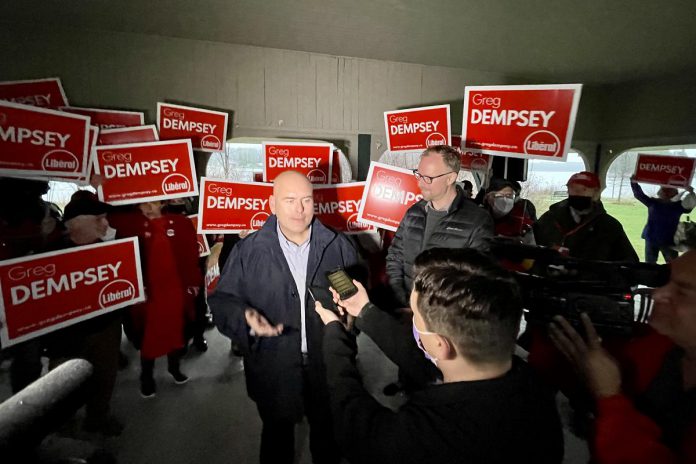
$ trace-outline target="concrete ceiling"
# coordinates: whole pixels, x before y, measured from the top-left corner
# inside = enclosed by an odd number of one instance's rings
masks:
[[[30,27],[67,27],[140,33],[368,58],[500,72],[523,78],[563,82],[575,81],[596,84],[653,78],[668,74],[696,71],[696,0],[467,0],[87,0],[14,0],[0,3],[0,23],[25,24]]]

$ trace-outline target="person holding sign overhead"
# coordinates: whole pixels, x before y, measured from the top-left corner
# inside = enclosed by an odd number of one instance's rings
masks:
[[[124,324],[128,336],[141,353],[141,395],[146,398],[153,397],[157,391],[153,374],[155,359],[167,355],[169,372],[177,384],[187,383],[188,377],[180,371],[181,352],[185,344],[185,323],[194,319],[194,300],[199,291],[203,279],[198,264],[198,249],[196,232],[190,220],[182,215],[163,213],[164,204],[161,200],[138,204],[138,210],[111,215],[110,221],[117,230],[119,237],[137,236],[140,243],[145,285],[146,301],[131,308]]]
[[[681,215],[690,213],[696,206],[696,196],[691,186],[686,189],[689,193],[679,201],[675,201],[678,194],[678,189],[664,186],[658,190],[656,198],[647,197],[633,175],[631,181],[631,187],[635,198],[648,208],[648,219],[641,236],[645,241],[645,262],[655,264],[657,261],[660,251],[666,262],[670,262],[678,256],[678,252],[673,248],[674,242],[674,237]]]
[[[318,298],[328,293],[327,272],[356,265],[357,252],[345,236],[326,227],[314,215],[313,187],[306,176],[294,171],[285,171],[275,178],[272,195],[269,199],[272,213],[261,229],[241,241],[232,249],[215,292],[208,298],[214,321],[221,333],[229,337],[243,355],[248,396],[255,401],[263,424],[261,439],[260,463],[292,463],[294,459],[294,427],[306,415],[310,428],[310,449],[314,463],[339,463],[340,455],[332,432],[333,424],[328,405],[328,391],[321,351],[323,324],[313,309],[314,300],[309,291]]]

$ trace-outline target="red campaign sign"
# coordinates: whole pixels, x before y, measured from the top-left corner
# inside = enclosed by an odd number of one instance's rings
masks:
[[[208,269],[205,276],[205,280],[206,294],[209,295],[214,291],[219,281],[220,277],[220,270],[219,265],[220,264],[216,263]]]
[[[98,126],[101,130],[126,127],[141,126],[144,124],[144,112],[138,112],[93,108],[63,106],[60,110],[70,113],[83,115],[91,117],[91,124]]]
[[[269,199],[273,191],[273,185],[268,183],[246,182],[238,182],[202,177],[201,181],[197,232],[202,233],[237,233],[247,230],[259,230],[271,214]]]
[[[359,221],[392,231],[396,231],[401,220],[408,209],[422,198],[417,180],[411,170],[380,163],[372,162],[368,174],[358,216]]]
[[[331,144],[327,143],[263,142],[264,160],[264,178],[265,182],[271,182],[281,173],[288,170],[293,170],[305,174],[312,184],[330,184],[333,160],[333,148]]]
[[[358,220],[358,214],[364,191],[365,182],[354,182],[328,186],[316,186],[314,189],[314,204],[315,216],[324,224],[344,233],[351,234],[366,232],[371,232],[375,230],[373,226],[363,223]]]
[[[87,165],[90,143],[90,118],[37,107],[0,101],[0,154],[0,174],[21,175],[49,177],[58,175],[71,178],[86,177]]]
[[[155,125],[147,125],[143,126],[140,126],[101,130],[98,140],[98,145],[112,145],[143,142],[150,142],[159,141],[158,134]]]
[[[102,176],[103,180],[98,189],[99,200],[115,205],[121,205],[194,196],[198,194],[193,156],[190,140],[178,140],[103,146],[95,147],[95,173]]]
[[[124,239],[24,257],[0,262],[0,339],[4,348],[144,300],[143,284],[137,238]]]
[[[684,188],[690,186],[693,179],[696,158],[680,157],[657,155],[643,154],[639,154],[636,165],[635,173],[636,181],[645,183]]]
[[[162,140],[190,138],[194,149],[209,152],[217,152],[224,151],[224,144],[227,137],[228,113],[163,103],[159,102],[157,112],[157,127]]]
[[[47,78],[45,79],[10,81],[0,82],[0,100],[5,100],[16,103],[39,107],[56,109],[69,104],[59,78]]]
[[[487,172],[489,165],[491,161],[491,157],[488,155],[480,153],[475,153],[470,150],[462,151],[461,144],[462,140],[461,136],[452,136],[452,146],[460,155],[461,169],[472,171],[482,171]]]
[[[571,144],[582,84],[562,84],[553,85],[472,86],[465,89],[462,136],[464,140],[462,150],[498,156],[565,161]]]
[[[99,128],[96,126],[90,126],[90,144],[88,161],[87,176],[82,176],[76,179],[58,175],[49,177],[48,180],[54,180],[64,182],[70,182],[82,186],[90,185],[90,180],[94,173],[94,163],[93,165],[94,154],[93,150],[97,143],[98,138],[100,134]],[[42,177],[37,177],[38,180],[45,180],[48,178]]]
[[[204,234],[197,234],[197,241],[199,253],[199,257],[204,257],[210,255],[210,248],[207,240]],[[197,229],[198,225],[198,214],[186,216],[192,221],[193,226]]]
[[[434,106],[394,111],[385,112],[384,116],[387,138],[388,150],[393,152],[404,151],[415,151],[424,150],[431,146],[451,144],[450,105],[445,105]]]

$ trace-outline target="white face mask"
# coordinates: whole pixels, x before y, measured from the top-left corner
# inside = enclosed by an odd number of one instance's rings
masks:
[[[420,338],[420,334],[427,335],[436,335],[432,332],[421,332],[416,326],[414,321],[412,324],[413,335],[418,347],[424,354],[424,356],[436,366],[438,365],[438,359],[430,355],[425,348]]]
[[[501,217],[507,215],[511,211],[514,206],[514,198],[504,197],[498,197],[494,198],[494,202],[492,208],[497,217]]]
[[[101,238],[102,241],[110,241],[115,239],[117,231],[113,228],[109,226],[107,229],[106,233]]]

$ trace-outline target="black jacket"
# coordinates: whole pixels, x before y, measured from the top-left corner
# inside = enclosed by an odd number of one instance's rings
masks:
[[[463,196],[461,189],[457,186],[457,195],[451,205],[446,216],[442,219],[425,244],[424,237],[427,215],[426,206],[428,202],[423,199],[409,208],[401,221],[386,258],[387,262],[386,267],[390,285],[396,299],[403,307],[407,306],[413,278],[412,269],[415,258],[424,250],[437,247],[454,248],[474,248],[486,252],[489,248],[488,239],[493,237],[494,233],[493,221],[489,214],[470,200]]]
[[[355,327],[372,339],[386,356],[399,367],[400,380],[405,381],[405,387],[410,390],[423,388],[442,379],[442,373],[425,357],[423,352],[418,346],[413,335],[411,317],[407,321],[403,321],[392,314],[382,310],[371,303],[367,303],[362,309],[360,315],[355,320]]]
[[[547,212],[543,214],[534,226],[534,232],[537,244],[550,247],[563,247],[568,248],[570,257],[592,260],[627,262],[638,262],[639,260],[635,250],[628,239],[620,222],[606,212],[601,202],[595,203],[594,211],[579,224],[575,222],[571,214],[567,199],[552,205]]]
[[[272,215],[260,230],[241,241],[232,249],[215,292],[208,299],[213,314],[215,323],[220,332],[232,339],[243,354],[248,395],[256,402],[262,417],[296,421],[303,416],[303,374],[301,350],[301,319],[300,298],[305,298],[305,315],[310,372],[314,383],[325,386],[325,375],[321,353],[322,322],[314,310],[314,304],[305,289],[299,294],[278,240],[276,216]],[[340,267],[350,267],[356,264],[357,257],[355,249],[346,237],[327,228],[315,219],[313,223],[308,262],[307,285],[329,288],[325,272]],[[272,325],[283,323],[283,333],[276,337],[251,337],[244,313],[248,306],[260,311]]]
[[[381,406],[364,388],[355,362],[356,348],[355,339],[345,331],[339,323],[333,322],[326,326],[324,333],[324,350],[333,416],[336,423],[336,436],[345,455],[354,463],[465,463],[469,464],[522,463],[537,464],[562,462],[563,453],[563,435],[553,395],[535,379],[529,368],[518,358],[514,358],[512,369],[502,377],[491,380],[449,383],[429,386],[413,394],[408,402],[396,412]]]

